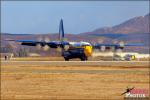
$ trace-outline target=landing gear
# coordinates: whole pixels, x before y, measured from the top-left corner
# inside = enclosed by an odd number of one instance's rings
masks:
[[[87,61],[88,60],[86,56],[84,56],[80,58],[82,62],[83,61]]]
[[[85,58],[84,56],[79,59],[82,61],[87,61],[88,60],[86,56]],[[64,57],[65,61],[69,61],[69,58],[65,58]]]
[[[69,58],[65,58],[64,57],[65,61],[69,61]]]
[[[88,60],[87,56],[85,54],[83,49],[82,48],[80,49],[70,49],[67,51],[63,51],[62,54],[63,58],[64,56],[65,61],[69,61],[69,60],[74,58],[78,58],[82,61],[84,61]]]

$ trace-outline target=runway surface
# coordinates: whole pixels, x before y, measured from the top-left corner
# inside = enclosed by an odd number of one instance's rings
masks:
[[[11,61],[1,61],[1,89],[2,93],[1,95],[2,99],[6,99],[10,100],[15,99],[53,99],[90,99],[111,100],[123,100],[124,95],[120,95],[126,90],[126,87],[133,87],[143,89],[149,89],[149,61],[15,61],[9,60]]]
[[[134,66],[149,66],[150,64],[150,62],[148,61],[1,61],[1,65],[9,65],[13,64],[18,65],[42,65],[57,66],[131,66],[129,67]]]

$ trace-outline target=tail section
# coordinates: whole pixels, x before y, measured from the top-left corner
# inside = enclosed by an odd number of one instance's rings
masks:
[[[63,24],[63,20],[61,19],[59,27],[59,40],[62,41],[64,40],[64,29]]]

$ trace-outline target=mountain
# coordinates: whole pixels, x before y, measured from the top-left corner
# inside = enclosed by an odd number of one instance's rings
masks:
[[[150,20],[149,22],[150,16],[150,14],[146,14],[148,15],[135,17],[124,22],[118,25],[116,25],[112,27],[107,27],[99,28],[91,32],[81,33],[82,34],[92,34],[90,35],[95,34],[104,34],[109,33],[122,34],[137,33],[149,33],[149,26]]]

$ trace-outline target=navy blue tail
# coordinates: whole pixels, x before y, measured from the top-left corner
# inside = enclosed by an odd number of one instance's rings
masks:
[[[63,20],[61,18],[59,29],[59,40],[62,41],[64,40],[64,29],[63,24]]]

